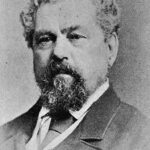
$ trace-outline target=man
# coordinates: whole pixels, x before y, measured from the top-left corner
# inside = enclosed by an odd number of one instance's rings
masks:
[[[33,51],[35,79],[41,91],[41,95],[38,101],[29,111],[12,121],[1,127],[0,149],[11,150],[48,150],[52,149],[59,150],[90,150],[94,149],[103,150],[139,150],[148,149],[147,144],[150,140],[148,136],[148,121],[137,109],[120,101],[109,82],[108,75],[108,71],[111,67],[116,59],[118,48],[118,40],[117,33],[119,25],[119,9],[115,0],[39,0],[31,2],[28,12],[22,12],[21,18],[25,31],[25,38],[29,46]]]

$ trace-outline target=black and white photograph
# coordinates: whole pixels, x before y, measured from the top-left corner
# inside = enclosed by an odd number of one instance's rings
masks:
[[[150,150],[150,0],[12,0],[0,0],[0,117],[0,150]]]

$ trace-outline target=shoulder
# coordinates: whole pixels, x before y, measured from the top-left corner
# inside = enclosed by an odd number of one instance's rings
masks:
[[[118,123],[116,122],[122,122],[122,124],[119,124],[123,126],[128,124],[129,123],[133,122],[134,123],[138,122],[138,123],[142,122],[140,123],[147,121],[148,119],[146,116],[141,113],[138,109],[133,106],[130,105],[123,102],[120,103],[120,108],[119,108],[115,118],[114,121],[114,122]],[[134,125],[133,123],[132,125]]]
[[[117,143],[116,148],[116,150],[117,150],[117,147],[121,148],[123,150],[130,149],[132,146],[132,149],[141,150],[137,148],[141,147],[143,150],[143,146],[147,145],[150,142],[146,141],[149,139],[150,141],[150,123],[149,119],[145,116],[136,108],[128,104],[121,102],[120,107],[110,126],[108,129],[108,136],[112,134],[114,135],[115,143]]]
[[[18,134],[26,135],[30,136],[32,134],[32,130],[33,130],[36,123],[37,118],[39,110],[36,103],[33,107],[23,114],[19,116],[13,120],[5,124],[0,127],[0,143],[2,143],[6,141],[14,136]]]
[[[119,128],[125,129],[126,127],[129,130],[142,127],[143,124],[143,126],[146,125],[149,121],[149,119],[144,115],[136,108],[135,107],[130,105],[123,102],[120,103],[120,108],[119,108],[113,121],[118,127]]]

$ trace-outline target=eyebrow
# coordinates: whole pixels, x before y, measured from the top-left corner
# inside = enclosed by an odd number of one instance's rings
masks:
[[[57,35],[55,33],[48,30],[41,30],[39,31],[35,31],[34,38],[35,36],[35,39],[39,38],[40,36],[47,35]],[[66,28],[61,30],[61,33],[64,33],[62,34],[66,33],[70,33],[80,28],[80,26],[78,25],[69,27]]]
[[[61,30],[61,33],[70,33],[80,28],[80,26],[78,25],[69,27],[66,28]]]

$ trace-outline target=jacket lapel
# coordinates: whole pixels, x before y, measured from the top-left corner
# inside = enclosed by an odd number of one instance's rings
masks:
[[[3,125],[0,129],[0,147],[4,146],[3,147],[3,149],[10,150],[25,150],[25,145],[31,137],[32,135],[32,133],[36,124],[39,111],[40,111],[41,107],[38,101],[30,110],[12,121],[7,123],[8,124]],[[1,147],[0,149],[1,150]]]
[[[109,126],[116,114],[118,110],[120,105],[120,101],[119,99],[111,87],[110,87],[97,102],[94,103],[90,109],[85,117],[80,124],[69,137],[60,144],[55,150],[88,150],[97,149],[101,150],[104,148],[100,147],[100,143],[102,142],[105,137],[106,132],[109,127]]]

